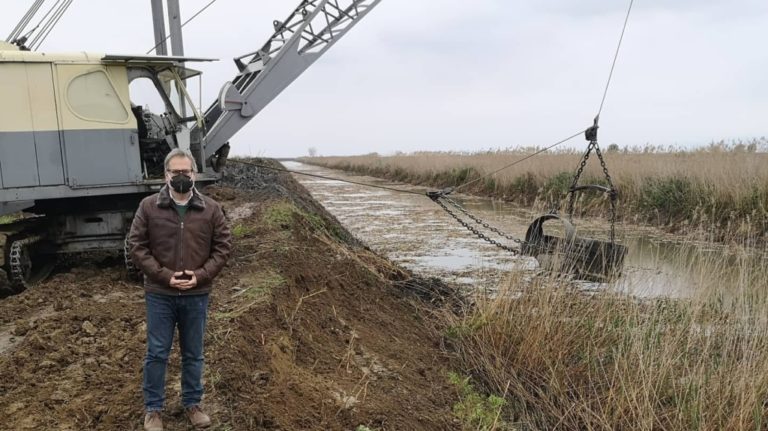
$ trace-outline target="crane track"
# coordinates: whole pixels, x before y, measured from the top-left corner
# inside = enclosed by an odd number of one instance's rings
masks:
[[[55,259],[48,258],[35,252],[35,245],[45,239],[45,235],[35,228],[42,218],[34,218],[22,220],[3,226],[0,232],[0,255],[2,267],[6,274],[7,282],[0,286],[0,290],[10,290],[11,294],[20,293],[30,286],[44,279],[53,269]]]

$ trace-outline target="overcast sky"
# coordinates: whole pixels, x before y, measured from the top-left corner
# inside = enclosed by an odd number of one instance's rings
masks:
[[[322,155],[407,152],[421,150],[473,151],[521,146],[545,146],[588,126],[597,112],[628,2],[612,0],[542,0],[538,1],[482,0],[382,0],[380,5],[233,139],[233,153],[267,156],[301,156],[312,146]],[[696,146],[719,140],[747,139],[768,134],[768,1],[637,0],[634,7],[612,85],[601,119],[600,142],[630,146],[646,144]],[[220,0],[184,29],[186,55],[219,58],[220,62],[194,65],[203,72],[203,107],[213,101],[221,85],[235,76],[233,57],[258,49],[272,33],[272,19],[284,20],[300,0]],[[87,51],[117,53],[144,53],[153,43],[150,1],[76,0],[40,51]],[[8,34],[33,1],[5,1],[0,19],[0,38]],[[182,19],[188,18],[209,0],[182,0]]]

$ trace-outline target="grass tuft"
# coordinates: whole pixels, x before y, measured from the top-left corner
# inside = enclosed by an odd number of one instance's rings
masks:
[[[456,388],[459,396],[459,401],[453,407],[453,413],[462,422],[462,428],[466,430],[480,430],[484,431],[508,429],[506,423],[500,419],[502,410],[506,404],[505,399],[498,396],[492,395],[485,396],[477,392],[474,387],[470,384],[470,377],[464,376],[451,372],[447,375],[449,380]]]
[[[463,369],[472,370],[473,378],[489,393],[506,396],[508,415],[537,429],[628,430],[641,429],[687,430],[768,429],[768,322],[768,271],[742,252],[729,258],[713,258],[707,268],[691,275],[698,290],[685,299],[662,298],[642,300],[606,290],[589,294],[576,291],[569,285],[556,279],[510,280],[494,298],[478,297],[463,315],[447,314],[447,336],[456,350]]]

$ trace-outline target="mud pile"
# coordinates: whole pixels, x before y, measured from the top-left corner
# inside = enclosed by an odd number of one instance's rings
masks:
[[[215,430],[317,430],[356,429],[360,424],[372,429],[423,430],[459,428],[450,411],[456,396],[446,377],[450,360],[440,348],[440,330],[430,322],[431,301],[443,301],[451,291],[435,281],[421,281],[360,245],[289,176],[234,165],[225,181],[204,191],[224,204],[235,238],[234,255],[212,293],[206,342],[205,405],[214,418]],[[60,269],[44,283],[0,303],[0,429],[91,429],[120,430],[139,429],[142,418],[141,379],[146,332],[143,292],[139,284],[126,279],[118,256]],[[189,429],[180,407],[179,354],[175,345],[169,365],[165,420],[167,430]]]

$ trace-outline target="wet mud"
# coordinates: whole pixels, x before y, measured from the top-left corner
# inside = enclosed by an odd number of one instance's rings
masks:
[[[236,234],[234,254],[212,293],[206,341],[205,394],[204,405],[218,430],[349,430],[361,425],[380,430],[442,430],[459,428],[450,411],[456,396],[446,377],[452,359],[441,347],[441,330],[429,316],[454,292],[442,282],[419,278],[360,244],[289,175],[245,168],[233,169],[224,183],[204,190],[223,204]],[[141,385],[146,329],[142,286],[126,278],[119,256],[61,267],[49,280],[0,302],[0,429],[122,430],[141,429],[143,411]],[[179,353],[175,344],[168,369],[165,423],[168,430],[191,429],[180,406]]]

